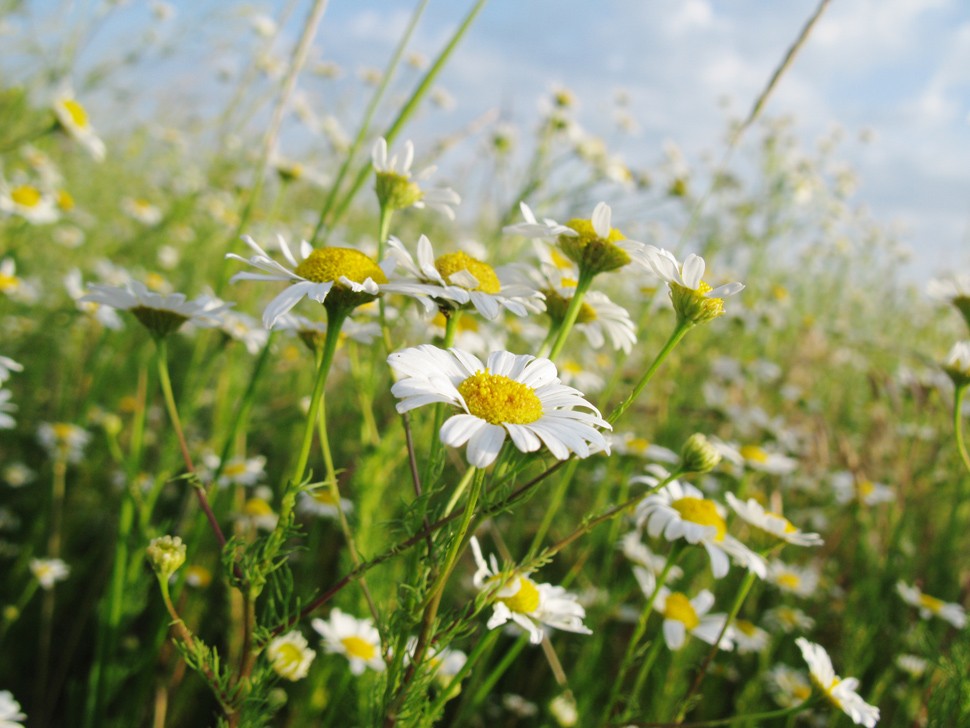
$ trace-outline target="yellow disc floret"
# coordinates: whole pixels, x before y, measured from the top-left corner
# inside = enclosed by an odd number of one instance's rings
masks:
[[[945,605],[944,601],[926,594],[920,594],[918,599],[920,606],[926,609],[934,614],[938,614]]]
[[[471,414],[493,424],[528,424],[536,421],[542,417],[543,411],[542,403],[531,387],[502,375],[491,374],[487,369],[466,378],[457,388],[464,400]]]
[[[22,185],[13,189],[10,193],[11,200],[17,205],[26,208],[31,208],[35,207],[41,202],[42,196],[38,189],[29,185]]]
[[[663,615],[666,619],[678,621],[684,624],[687,630],[692,630],[700,624],[700,620],[693,606],[687,596],[679,592],[673,592],[667,597],[663,613]]]
[[[62,100],[62,106],[75,126],[81,129],[87,128],[89,123],[86,111],[80,103],[72,99]]]
[[[671,300],[680,322],[688,321],[695,324],[709,321],[724,314],[724,298],[712,298],[704,295],[714,289],[704,281],[700,281],[696,289],[691,289],[676,283],[669,283]]]
[[[679,513],[683,519],[704,526],[713,526],[716,530],[715,540],[721,541],[726,533],[726,523],[718,512],[715,503],[707,499],[688,496],[679,499],[671,503],[671,507]]]
[[[566,225],[576,232],[577,236],[561,235],[558,239],[558,244],[563,253],[580,266],[580,270],[594,274],[615,270],[632,262],[629,254],[614,243],[626,238],[623,234],[615,228],[611,228],[606,238],[600,237],[595,230],[591,220],[583,219],[572,219]]]
[[[518,613],[530,613],[534,611],[538,608],[540,601],[540,594],[534,582],[527,577],[519,576],[519,589],[514,595],[507,597],[500,598],[499,601],[503,602],[511,611]]]
[[[366,662],[374,658],[376,654],[376,648],[372,643],[358,636],[349,636],[340,640],[345,649],[348,656],[362,660]]]
[[[768,459],[768,455],[763,449],[756,445],[743,445],[739,451],[743,458],[746,460],[763,464],[767,463]]]
[[[373,260],[366,255],[354,249],[341,247],[326,247],[313,250],[308,257],[297,266],[294,272],[304,279],[318,283],[336,281],[342,276],[361,284],[368,278],[379,284],[387,283],[386,276]]]
[[[497,275],[491,266],[463,252],[456,252],[442,255],[435,262],[435,267],[444,279],[450,282],[450,276],[460,271],[466,271],[475,277],[478,281],[478,286],[474,289],[490,294],[498,294],[501,290],[501,284]]]

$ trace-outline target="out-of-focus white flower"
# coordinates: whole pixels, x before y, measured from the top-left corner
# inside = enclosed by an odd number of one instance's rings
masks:
[[[856,693],[860,682],[855,678],[841,678],[835,674],[830,657],[822,647],[803,638],[798,638],[796,641],[808,666],[813,682],[833,705],[848,715],[855,724],[873,728],[879,720],[880,712],[878,708],[867,703]]]
[[[921,617],[926,620],[935,615],[948,622],[957,629],[963,629],[967,622],[966,612],[962,605],[955,603],[950,603],[924,593],[918,586],[907,584],[900,580],[896,584],[897,591],[906,603],[918,608]]]
[[[266,648],[266,655],[274,671],[283,678],[292,681],[296,681],[306,677],[316,654],[308,645],[306,638],[299,631],[291,631],[273,639]]]
[[[739,499],[732,493],[728,492],[725,497],[731,508],[749,524],[774,537],[787,543],[802,546],[817,546],[823,543],[821,536],[816,533],[806,533],[794,526],[784,517],[778,514],[766,511],[762,505],[752,498],[744,502]]]
[[[70,571],[70,567],[62,560],[57,558],[53,559],[43,559],[35,558],[30,561],[29,566],[30,570],[39,583],[42,589],[49,590],[53,588],[55,584],[66,579],[69,575]]]
[[[349,662],[352,674],[361,675],[367,667],[379,673],[386,668],[381,653],[380,635],[370,619],[358,619],[335,608],[327,621],[319,618],[312,620],[311,625],[323,638],[322,644],[327,652],[344,655]]]

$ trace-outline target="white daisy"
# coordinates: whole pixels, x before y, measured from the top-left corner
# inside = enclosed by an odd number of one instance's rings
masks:
[[[7,294],[11,294],[16,293],[23,281],[16,275],[16,263],[13,258],[7,257],[0,260],[0,293]]]
[[[313,320],[289,312],[278,318],[275,325],[276,329],[294,333],[313,351],[322,349],[326,338],[327,325],[325,321]],[[340,333],[341,337],[364,344],[371,344],[381,333],[380,325],[375,322],[361,322],[349,320],[343,323]]]
[[[810,631],[814,627],[815,621],[800,609],[783,605],[768,610],[765,614],[764,624],[772,629],[787,633],[791,633],[796,631],[803,632]]]
[[[818,586],[820,577],[818,567],[808,566],[801,567],[784,563],[774,558],[768,565],[767,581],[775,585],[784,592],[788,592],[803,598],[813,596]]]
[[[440,402],[456,406],[465,411],[449,418],[441,427],[440,438],[444,444],[455,447],[468,443],[467,456],[469,463],[476,467],[486,467],[494,461],[508,436],[521,452],[534,452],[545,446],[556,459],[564,460],[573,453],[584,459],[591,453],[590,447],[606,449],[608,444],[596,427],[611,429],[595,407],[585,400],[579,391],[561,384],[555,365],[550,360],[500,351],[491,353],[485,363],[469,353],[453,348],[446,351],[429,344],[392,353],[388,358],[389,365],[403,378],[392,386],[392,394],[400,399],[396,409],[402,413],[423,405]]]
[[[266,457],[259,455],[251,458],[236,457],[227,461],[222,468],[217,484],[221,487],[227,487],[232,484],[247,486],[256,486],[265,476]],[[214,466],[218,467],[217,461]]]
[[[906,603],[918,608],[921,617],[926,620],[935,615],[948,622],[957,629],[963,629],[967,622],[966,612],[962,605],[955,603],[949,603],[924,593],[917,585],[909,585],[900,580],[896,585],[897,591]]]
[[[342,612],[339,608],[334,608],[327,621],[317,618],[312,620],[311,627],[323,637],[322,643],[327,652],[344,655],[349,661],[352,674],[361,675],[367,667],[378,672],[384,671],[386,665],[381,654],[380,635],[370,619],[358,619]]]
[[[957,387],[966,386],[970,381],[970,341],[960,341],[953,345],[943,363],[943,369]]]
[[[249,315],[233,310],[225,310],[220,317],[219,330],[232,340],[241,342],[248,352],[253,355],[258,354],[266,344],[269,336],[268,332],[264,327],[260,326],[258,321]]]
[[[538,584],[523,572],[504,573],[500,570],[494,554],[490,555],[490,560],[486,563],[477,539],[473,536],[470,543],[477,568],[473,581],[478,589],[492,588],[498,582],[505,584],[494,593],[495,601],[492,615],[487,623],[488,629],[494,629],[510,621],[520,626],[530,634],[530,643],[539,644],[544,636],[543,626],[581,634],[593,633],[581,623],[585,616],[585,611],[578,598],[561,587],[546,583]]]
[[[0,385],[7,381],[11,376],[13,372],[23,372],[23,365],[8,357],[0,355]]]
[[[418,208],[430,207],[440,212],[452,220],[456,219],[453,207],[458,205],[461,199],[457,192],[448,188],[427,189],[418,184],[433,175],[436,170],[435,166],[427,167],[412,177],[410,169],[414,156],[413,143],[409,140],[405,142],[404,153],[399,165],[397,155],[388,156],[388,148],[386,140],[382,136],[375,143],[372,149],[372,161],[377,177],[377,193],[382,205],[387,205],[392,209],[401,209],[412,206]]]
[[[24,724],[20,721],[25,721],[27,716],[22,711],[19,702],[15,700],[11,692],[6,689],[0,692],[0,728],[24,728]]]
[[[105,145],[91,126],[86,109],[73,96],[69,90],[65,89],[58,94],[53,103],[53,109],[61,128],[80,143],[96,161],[101,162],[105,156]]]
[[[688,634],[695,636],[712,646],[718,639],[727,618],[726,614],[707,614],[714,603],[714,595],[708,590],[704,589],[691,600],[685,593],[672,591],[662,584],[658,587],[654,573],[635,566],[634,573],[643,593],[649,599],[657,591],[653,606],[654,610],[663,617],[662,632],[668,648],[672,650],[680,650],[684,645]],[[728,628],[718,644],[720,650],[729,650],[733,648],[732,629]]]
[[[72,463],[76,463],[82,460],[85,448],[91,440],[91,434],[79,426],[69,423],[58,422],[60,423],[42,423],[38,426],[37,435],[39,441],[53,459]]]
[[[666,566],[667,559],[655,553],[644,544],[639,531],[634,530],[626,534],[620,539],[619,546],[625,557],[636,565],[647,568],[655,575],[659,576]],[[683,570],[678,566],[674,565],[669,568],[667,573],[666,582],[676,581],[683,576]]]
[[[315,249],[305,240],[300,243],[297,257],[282,236],[277,236],[280,249],[290,268],[272,259],[248,234],[241,239],[257,254],[247,259],[233,253],[226,254],[228,258],[239,260],[264,272],[256,273],[245,271],[235,274],[230,281],[250,280],[291,283],[268,304],[262,316],[266,328],[273,328],[280,316],[288,312],[305,297],[322,304],[352,308],[373,300],[383,291],[404,293],[418,298],[429,312],[435,308],[430,296],[414,286],[403,287],[388,283],[387,275],[391,262],[385,270],[360,251],[351,248],[331,246]]]
[[[130,280],[124,285],[119,287],[96,284],[89,285],[89,293],[81,298],[80,302],[91,302],[129,311],[156,337],[162,337],[174,332],[187,322],[202,328],[219,326],[219,314],[231,305],[209,295],[203,295],[189,302],[182,293],[157,293],[149,290],[147,286],[139,281]]]
[[[147,226],[153,226],[158,224],[162,220],[163,216],[162,210],[158,207],[150,202],[142,198],[138,198],[124,197],[121,202],[121,208],[124,213],[133,219]]]
[[[778,704],[785,708],[791,708],[804,702],[811,696],[812,690],[811,682],[805,673],[783,664],[778,664],[771,668],[766,675],[769,690]]]
[[[53,588],[55,584],[66,579],[69,575],[70,571],[70,567],[61,559],[43,559],[35,558],[30,560],[29,565],[30,571],[38,581],[42,589],[49,590]]]
[[[349,499],[339,498],[339,508],[332,490],[327,487],[320,487],[308,492],[301,493],[298,501],[300,512],[323,518],[337,519],[341,511],[345,514],[352,513],[353,505]]]
[[[845,504],[857,500],[861,501],[864,505],[872,506],[896,501],[896,494],[893,488],[885,484],[871,481],[862,476],[858,476],[847,470],[833,472],[830,477],[830,483],[834,491],[836,501],[840,504]]]
[[[728,492],[725,497],[731,508],[749,524],[787,543],[802,546],[818,546],[824,542],[818,533],[806,533],[794,526],[783,516],[765,510],[763,506],[751,497],[744,503],[732,493]]]
[[[445,647],[441,648],[434,645],[430,645],[426,648],[425,659],[430,666],[434,673],[434,678],[440,687],[445,688],[451,683],[453,678],[461,671],[467,661],[467,655],[460,650]],[[418,641],[416,637],[410,637],[406,645],[406,655],[408,662],[412,661]],[[460,686],[457,685],[452,697],[460,692]]]
[[[617,454],[633,456],[660,463],[677,464],[680,460],[679,454],[668,448],[656,444],[633,432],[623,432],[610,435],[611,446]]]
[[[694,486],[674,480],[655,493],[648,496],[636,507],[637,526],[646,528],[651,537],[662,536],[670,541],[682,538],[693,544],[702,544],[710,557],[712,573],[718,579],[727,574],[729,567],[729,556],[764,579],[766,574],[766,566],[763,559],[727,533],[724,507],[708,499]]]
[[[10,402],[12,395],[11,391],[0,387],[0,430],[9,429],[15,429],[16,423],[11,414],[17,411],[18,407],[14,403]]]
[[[115,309],[109,306],[104,306],[93,302],[82,300],[87,292],[80,270],[73,267],[63,278],[63,282],[68,295],[74,300],[78,310],[95,317],[98,322],[106,328],[113,330],[119,330],[124,327],[124,323]]]
[[[409,278],[393,278],[395,283],[402,284],[411,281],[419,283],[425,291],[430,286],[441,291],[434,297],[441,307],[447,309],[471,305],[486,319],[497,319],[503,308],[518,316],[544,311],[543,294],[532,288],[509,280],[502,268],[496,269],[486,263],[463,252],[447,253],[435,258],[433,248],[427,236],[423,235],[418,240],[416,262],[400,240],[391,236],[388,241],[388,256],[408,274]]]
[[[741,291],[745,286],[737,281],[713,288],[702,279],[706,266],[704,259],[696,254],[689,255],[682,265],[669,251],[646,245],[645,257],[650,268],[663,280],[667,283],[673,303],[679,317],[696,322],[707,320],[723,314],[723,299]]]
[[[740,654],[759,653],[763,651],[768,647],[770,640],[770,636],[768,632],[748,620],[740,619],[736,619],[732,625],[733,631],[733,636],[736,643],[737,652]]]
[[[287,680],[296,681],[305,678],[316,654],[308,645],[306,638],[299,631],[290,631],[271,640],[266,649],[267,658],[276,673]]]
[[[21,217],[33,224],[46,224],[56,222],[60,216],[55,196],[31,184],[23,184],[9,185],[0,179],[0,212]]]
[[[878,708],[865,702],[856,691],[860,682],[855,678],[841,679],[834,671],[830,657],[821,646],[800,637],[796,641],[809,668],[812,680],[830,702],[849,716],[855,724],[873,728],[879,720],[880,712]]]

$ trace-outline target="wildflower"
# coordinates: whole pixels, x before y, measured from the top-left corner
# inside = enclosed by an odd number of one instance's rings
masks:
[[[791,708],[804,702],[811,696],[812,689],[810,680],[803,671],[794,669],[784,664],[778,664],[769,670],[766,676],[769,690],[778,704],[785,708]]]
[[[386,140],[382,137],[377,140],[372,149],[372,160],[376,175],[376,191],[381,207],[391,210],[404,209],[410,207],[423,208],[427,206],[440,212],[453,221],[456,217],[452,208],[460,203],[461,197],[449,188],[425,189],[418,183],[432,176],[436,170],[436,166],[429,166],[412,178],[410,170],[414,155],[414,148],[411,140],[405,141],[404,154],[399,167],[397,155],[388,156],[388,148]]]
[[[727,533],[723,506],[708,499],[694,486],[674,480],[656,492],[648,496],[636,507],[637,526],[644,527],[653,538],[661,535],[668,540],[672,541],[682,538],[693,544],[701,544],[710,557],[712,573],[717,579],[727,574],[730,556],[763,579],[766,574],[766,567],[763,559]]]
[[[745,522],[778,539],[787,543],[800,546],[817,546],[823,543],[821,536],[816,533],[806,533],[794,526],[785,518],[778,514],[767,511],[755,499],[750,498],[745,503],[729,492],[725,495],[729,505]]]
[[[854,723],[871,728],[875,726],[879,718],[879,709],[866,703],[856,692],[859,682],[856,678],[839,678],[834,672],[830,657],[821,646],[800,637],[796,641],[808,666],[813,682],[833,705],[848,715]]]
[[[244,522],[255,528],[267,531],[271,531],[275,529],[279,520],[279,516],[274,511],[267,498],[257,495],[246,500],[243,506],[239,519]]]
[[[575,323],[577,330],[584,334],[590,346],[594,349],[602,348],[608,337],[613,348],[629,354],[636,341],[636,328],[627,310],[611,301],[604,293],[597,291],[589,291],[583,298]],[[575,287],[561,287],[546,288],[541,292],[545,296],[547,313],[556,325],[561,325],[564,319],[575,291]]]
[[[239,457],[228,460],[223,467],[217,483],[220,487],[226,487],[232,484],[236,484],[244,486],[255,486],[265,475],[266,458],[260,455],[252,458],[245,458]]]
[[[970,326],[970,273],[962,273],[946,279],[934,279],[929,282],[927,292],[934,299],[948,302],[958,309]]]
[[[923,676],[927,670],[928,664],[927,660],[917,655],[909,654],[899,654],[896,658],[896,664],[899,669],[905,672],[914,678],[919,678]]]
[[[23,365],[5,356],[0,355],[0,385],[1,385],[8,380],[13,372],[23,372]]]
[[[323,638],[322,643],[327,652],[344,655],[349,661],[352,674],[361,675],[367,667],[378,672],[385,670],[385,663],[381,655],[380,635],[369,619],[359,619],[343,613],[338,607],[331,611],[329,620],[313,619],[311,625]]]
[[[0,430],[7,429],[14,429],[16,426],[16,422],[10,414],[17,411],[17,406],[9,401],[13,394],[8,390],[0,387]]]
[[[122,329],[124,325],[116,310],[111,307],[88,301],[82,300],[87,292],[84,285],[81,272],[76,268],[72,268],[63,278],[64,286],[69,296],[74,300],[78,310],[93,316],[105,328],[116,330]]]
[[[572,452],[584,459],[591,453],[590,446],[606,449],[608,444],[596,427],[611,429],[597,409],[583,398],[580,392],[561,383],[551,360],[501,351],[490,353],[486,365],[469,353],[453,348],[446,351],[430,345],[423,345],[389,354],[388,363],[403,378],[392,386],[392,393],[400,399],[396,409],[402,413],[426,404],[440,402],[460,407],[464,412],[451,416],[440,429],[440,439],[445,444],[456,448],[468,442],[467,459],[474,467],[486,467],[495,460],[507,436],[521,452],[535,452],[544,445],[556,459],[565,460]]]
[[[682,265],[669,251],[646,245],[648,266],[663,280],[667,282],[672,302],[680,322],[702,323],[722,315],[724,311],[724,299],[741,291],[744,287],[742,283],[734,282],[713,288],[702,279],[706,265],[703,258],[695,254],[689,255]]]
[[[176,331],[187,322],[200,327],[214,327],[219,325],[218,315],[231,305],[209,295],[203,295],[189,302],[182,293],[161,294],[150,291],[146,285],[138,281],[130,280],[124,285],[119,287],[96,284],[90,286],[90,292],[81,298],[81,302],[92,302],[131,312],[142,325],[157,339],[161,339]]]
[[[299,632],[294,630],[274,638],[267,646],[266,654],[274,671],[283,678],[292,681],[296,681],[305,678],[316,655],[315,651],[309,648],[306,638]]]
[[[770,628],[779,630],[785,633],[790,633],[796,631],[804,632],[812,629],[815,623],[813,619],[799,609],[787,606],[781,606],[768,610],[765,614],[765,625]]]
[[[405,270],[410,279],[419,284],[421,292],[435,291],[430,294],[442,311],[452,310],[472,306],[486,319],[497,319],[503,308],[518,316],[525,316],[530,312],[544,311],[543,295],[530,287],[503,279],[504,271],[497,270],[488,264],[463,252],[446,253],[436,258],[428,238],[423,234],[418,240],[416,261],[397,238],[391,237],[388,241],[388,257]],[[394,282],[400,286],[407,283],[409,279],[395,278]]]
[[[617,454],[634,456],[660,463],[675,464],[680,461],[680,456],[671,449],[658,445],[632,432],[611,434],[610,441],[612,450]]]
[[[871,481],[864,477],[846,470],[832,473],[830,477],[830,483],[835,493],[835,498],[838,503],[844,504],[857,500],[861,501],[864,505],[871,506],[895,501],[896,497],[895,491],[885,484]]]
[[[784,592],[788,592],[800,597],[808,597],[815,593],[819,582],[819,573],[817,568],[810,566],[801,567],[784,563],[780,560],[774,559],[768,565],[767,581],[775,585]]]
[[[105,156],[105,146],[103,142],[91,126],[86,109],[78,102],[68,90],[64,90],[54,99],[53,110],[60,127],[83,146],[96,161],[101,162]]]
[[[266,328],[272,329],[280,317],[288,312],[305,297],[324,305],[328,311],[343,314],[356,307],[375,300],[382,291],[399,292],[414,296],[430,311],[435,307],[428,295],[413,286],[402,288],[388,283],[387,272],[366,255],[352,248],[332,246],[315,249],[306,241],[301,241],[298,260],[283,237],[278,235],[279,247],[290,267],[286,267],[272,259],[250,236],[243,236],[243,241],[257,254],[248,259],[230,252],[227,257],[241,261],[265,273],[239,272],[230,281],[249,280],[286,282],[291,284],[273,299],[264,311],[263,322]]]
[[[619,545],[625,557],[636,565],[648,569],[656,576],[663,572],[668,559],[653,552],[642,542],[640,533],[634,530],[622,537]],[[683,576],[683,571],[679,566],[673,565],[667,571],[667,582],[678,580]]]
[[[948,622],[957,629],[963,629],[967,621],[966,612],[960,604],[954,603],[949,603],[924,593],[917,585],[908,585],[902,581],[898,581],[896,587],[898,593],[905,602],[919,609],[920,616],[924,619],[928,619],[933,616],[937,616]]]
[[[38,581],[42,589],[49,590],[53,588],[55,584],[66,579],[70,572],[70,567],[62,560],[58,558],[50,559],[43,559],[35,558],[30,560],[29,565],[30,571]]]
[[[736,619],[732,625],[733,629],[733,635],[736,645],[738,654],[759,653],[765,650],[768,646],[770,639],[769,633],[748,620],[740,619]]]
[[[15,293],[19,288],[22,282],[16,275],[16,263],[14,259],[9,257],[0,260],[0,293],[7,294]]]
[[[579,717],[575,699],[569,690],[556,696],[549,704],[549,711],[560,727],[564,728],[571,728],[578,723]]]
[[[212,582],[212,574],[210,570],[203,566],[199,565],[191,565],[186,568],[185,579],[187,585],[197,588],[206,588]]]
[[[161,209],[144,199],[127,197],[122,199],[121,203],[121,207],[124,213],[135,220],[147,226],[153,226],[158,224],[162,220],[163,216]]]
[[[440,648],[430,644],[425,651],[425,659],[433,672],[435,680],[441,688],[447,688],[467,663],[467,656],[463,651],[444,647]],[[417,638],[411,637],[406,644],[406,653],[408,660],[412,660],[417,646]],[[449,699],[455,698],[461,691],[461,685],[457,683],[449,694]]]
[[[530,643],[539,644],[544,637],[543,626],[581,634],[592,634],[591,630],[583,625],[585,610],[576,596],[568,592],[562,587],[533,581],[527,573],[515,571],[509,574],[501,572],[493,553],[487,563],[477,540],[474,536],[470,543],[477,569],[472,581],[478,589],[492,588],[497,584],[503,584],[494,594],[495,601],[492,615],[486,624],[489,630],[511,621],[520,626],[530,634]]]
[[[695,636],[711,645],[715,644],[724,627],[726,614],[707,614],[714,603],[714,595],[708,590],[704,589],[691,599],[681,592],[673,591],[662,585],[657,585],[656,578],[652,572],[636,567],[634,573],[645,596],[650,599],[656,590],[654,608],[663,618],[662,630],[665,642],[670,650],[678,650],[684,646],[687,634]],[[718,644],[720,649],[728,650],[733,649],[732,630],[728,629]]]
[[[83,459],[84,449],[90,441],[91,434],[79,426],[68,423],[41,423],[38,428],[38,439],[51,458],[65,462],[76,463]]]
[[[4,690],[0,692],[0,728],[24,728],[24,724],[20,722],[26,720],[26,715],[22,712],[20,704],[14,698],[10,691]]]
[[[57,206],[57,198],[35,186],[26,183],[10,186],[0,180],[0,211],[10,215],[16,215],[35,225],[46,224],[56,222],[60,217]]]
[[[22,462],[15,462],[6,465],[0,473],[0,477],[10,486],[16,488],[22,487],[33,481],[36,477],[36,473],[30,468]]]
[[[186,557],[186,547],[179,536],[168,535],[152,539],[146,550],[146,555],[153,569],[161,580],[167,580],[184,564]]]
[[[970,385],[970,341],[961,341],[953,345],[946,358],[943,364],[943,370],[950,378],[958,389]]]
[[[249,354],[254,355],[259,353],[266,344],[268,339],[268,331],[263,327],[259,326],[257,320],[245,314],[232,310],[225,310],[219,318],[219,330],[231,340],[241,342]]]
[[[742,445],[738,450],[745,466],[753,470],[776,475],[784,475],[795,471],[798,465],[798,461],[780,453],[768,451],[755,444]]]
[[[684,472],[701,474],[709,472],[717,466],[721,459],[721,455],[713,445],[702,433],[695,433],[688,438],[682,448],[681,455],[681,466]]]
[[[353,505],[349,499],[339,498],[339,506],[336,497],[331,488],[321,487],[308,492],[301,493],[299,499],[299,508],[303,513],[324,518],[338,518],[340,512],[347,514],[352,513]]]

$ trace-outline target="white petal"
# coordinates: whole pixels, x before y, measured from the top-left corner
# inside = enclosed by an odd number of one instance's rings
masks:
[[[480,468],[488,467],[498,456],[505,439],[506,431],[501,426],[484,423],[485,426],[481,428],[469,438],[466,456],[470,464]]]
[[[451,447],[459,447],[467,442],[482,429],[489,427],[496,427],[479,418],[468,414],[457,414],[448,419],[441,427],[440,436],[441,442]]]
[[[682,276],[684,284],[687,288],[696,289],[701,281],[705,268],[705,262],[703,258],[695,254],[691,254],[686,259],[683,265],[683,271]]]
[[[611,208],[605,202],[601,202],[596,205],[591,217],[591,222],[594,230],[600,238],[608,238],[611,228]]]

